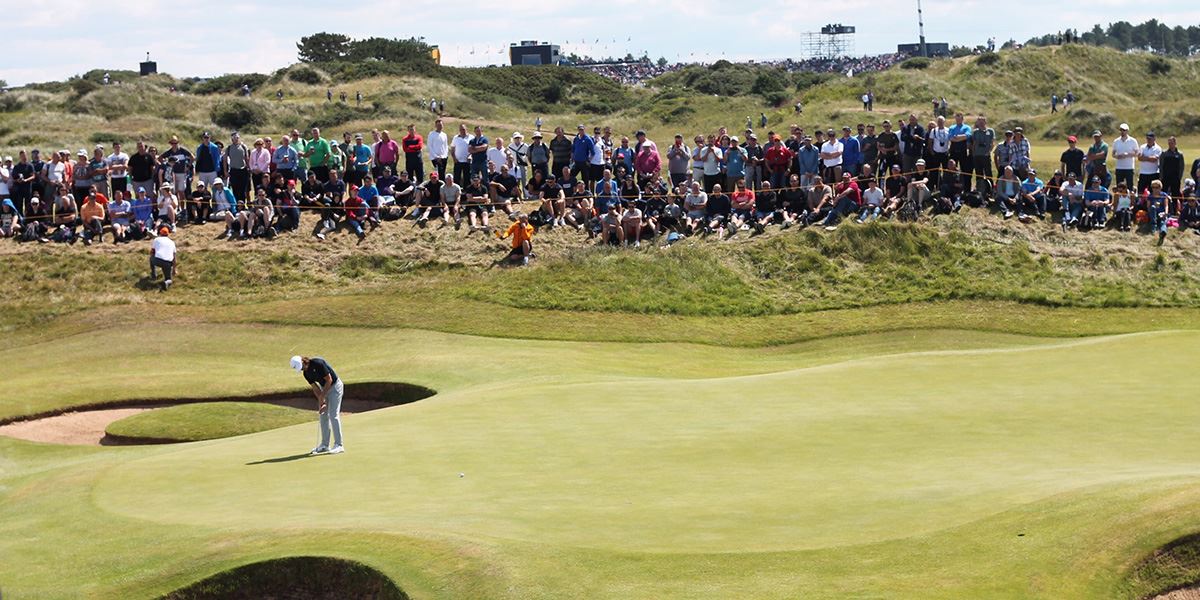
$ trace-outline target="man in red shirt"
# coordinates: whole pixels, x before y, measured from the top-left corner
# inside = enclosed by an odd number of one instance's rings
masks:
[[[765,160],[772,187],[776,189],[781,189],[786,187],[788,179],[788,172],[790,163],[795,157],[795,153],[783,144],[777,134],[773,135],[765,153]]]
[[[826,230],[835,230],[838,222],[844,217],[857,212],[861,201],[861,193],[858,185],[853,179],[849,172],[844,172],[840,183],[835,187],[833,200],[834,208],[827,216],[824,222]]]
[[[407,125],[407,134],[402,140],[402,145],[405,156],[406,164],[405,169],[415,181],[420,182],[424,180],[424,172],[422,154],[424,140],[420,135],[416,133],[414,124]]]

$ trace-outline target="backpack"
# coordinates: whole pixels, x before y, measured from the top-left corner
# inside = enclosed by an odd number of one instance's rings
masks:
[[[398,206],[388,206],[380,209],[380,219],[386,221],[395,221],[400,219],[403,214],[403,209]]]
[[[550,217],[544,211],[540,209],[529,214],[529,223],[536,229],[546,225],[550,222]]]
[[[76,235],[74,228],[64,226],[60,226],[51,236],[52,241],[59,243],[70,243],[74,242]]]

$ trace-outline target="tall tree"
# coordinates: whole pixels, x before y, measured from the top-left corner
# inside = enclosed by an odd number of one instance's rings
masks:
[[[322,32],[301,38],[297,45],[299,59],[303,62],[318,63],[345,60],[350,49],[352,39],[345,35]]]

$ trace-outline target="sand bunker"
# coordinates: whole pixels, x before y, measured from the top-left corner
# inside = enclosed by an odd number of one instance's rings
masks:
[[[151,410],[184,404],[237,401],[242,402],[261,402],[313,411],[314,422],[316,417],[316,400],[307,391],[253,396],[214,398],[188,398],[115,402],[77,408],[73,410],[0,421],[0,435],[33,442],[79,445],[123,445],[156,443],[152,441],[134,441],[107,436],[105,430],[109,424],[132,415]],[[361,384],[347,384],[341,411],[345,414],[354,414],[409,403],[432,396],[435,392],[421,386],[399,383],[365,383]]]
[[[408,600],[409,596],[385,575],[377,570],[359,562],[328,557],[291,557],[250,564],[217,574],[196,583],[164,595],[162,600],[210,600],[240,598],[262,600]]]

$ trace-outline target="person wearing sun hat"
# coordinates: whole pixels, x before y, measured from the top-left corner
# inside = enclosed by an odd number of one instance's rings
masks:
[[[158,236],[152,241],[150,251],[150,279],[153,283],[157,278],[156,269],[162,269],[164,278],[161,284],[161,290],[165,292],[171,287],[177,262],[176,245],[170,237],[170,228],[162,225],[158,230]]]
[[[291,356],[290,363],[291,368],[302,375],[309,384],[318,403],[320,442],[309,454],[339,454],[344,452],[340,418],[340,410],[344,389],[342,381],[326,360],[320,357],[297,356]],[[329,445],[332,430],[333,446]]]

